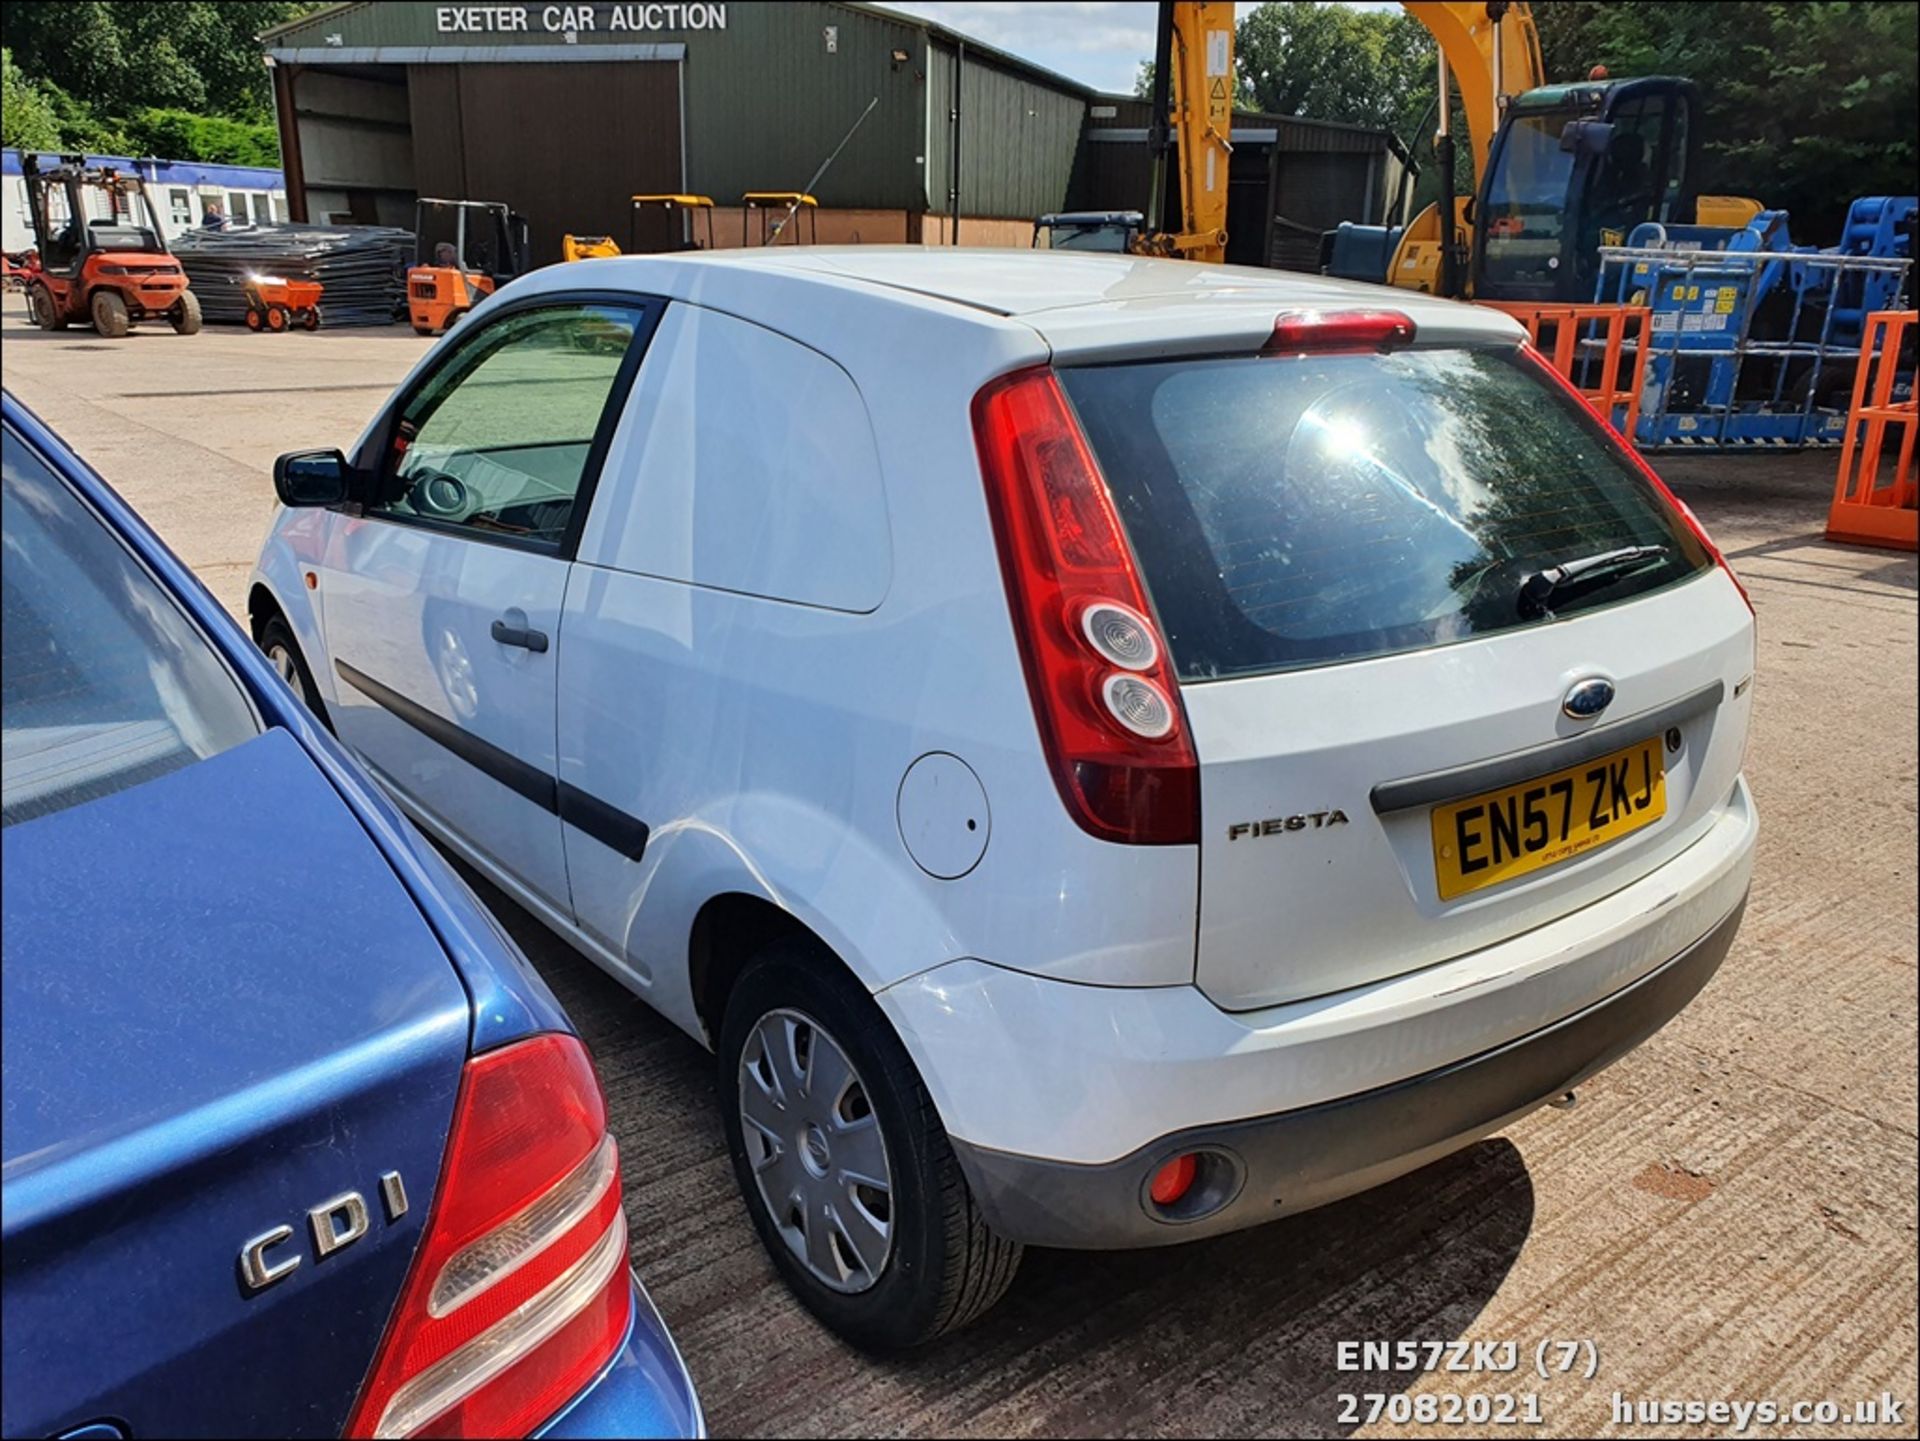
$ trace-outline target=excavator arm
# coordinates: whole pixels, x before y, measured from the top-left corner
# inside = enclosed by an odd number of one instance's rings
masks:
[[[1529,4],[1506,0],[1403,0],[1404,8],[1433,34],[1439,51],[1436,156],[1447,185],[1446,201],[1429,205],[1408,224],[1389,263],[1388,284],[1435,293],[1458,295],[1466,289],[1454,263],[1468,250],[1470,197],[1451,194],[1454,142],[1451,133],[1451,89],[1456,86],[1465,113],[1476,178],[1484,176],[1489,151],[1502,117],[1502,98],[1534,89],[1546,81],[1537,32]]]
[[[1485,0],[1406,0],[1402,7],[1432,33],[1465,112],[1476,175],[1484,172],[1488,151],[1500,120],[1499,97],[1519,94],[1547,83],[1537,31],[1528,3],[1489,3]],[[1441,122],[1444,131],[1448,120],[1443,111]]]
[[[1138,252],[1209,262],[1225,261],[1231,122],[1237,80],[1234,63],[1234,4],[1202,0],[1162,0],[1156,49],[1156,81],[1153,138],[1155,147],[1154,186],[1146,228],[1133,245]],[[1173,147],[1179,168],[1184,227],[1177,234],[1164,231],[1160,214],[1166,153]]]
[[[1234,5],[1203,0],[1161,0],[1155,62],[1154,184],[1145,231],[1133,243],[1139,252],[1218,262],[1225,258],[1232,109],[1237,83],[1234,61]],[[1467,119],[1476,172],[1482,171],[1500,116],[1499,97],[1519,93],[1545,83],[1539,41],[1529,5],[1512,0],[1408,0],[1404,7],[1432,33],[1439,48],[1443,94],[1449,79],[1456,84]],[[1408,229],[1415,246],[1414,268],[1427,278],[1426,289],[1438,287],[1441,250],[1439,210],[1433,207]],[[1184,222],[1178,233],[1165,229],[1160,209],[1168,152],[1177,157]],[[1449,128],[1449,109],[1440,110],[1442,135]]]

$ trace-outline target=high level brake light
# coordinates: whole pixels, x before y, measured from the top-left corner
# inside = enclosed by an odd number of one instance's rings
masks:
[[[1263,355],[1336,354],[1386,351],[1411,345],[1417,332],[1413,321],[1402,312],[1382,309],[1306,310],[1285,312],[1277,316],[1271,336],[1261,349]]]
[[[1052,371],[1043,367],[1007,375],[985,386],[973,403],[974,429],[1008,597],[1042,741],[1064,804],[1081,828],[1106,841],[1137,844],[1189,844],[1198,842],[1198,769],[1164,642],[1160,637],[1098,465]]]
[[[1607,416],[1600,414],[1586,395],[1530,344],[1522,344],[1522,357],[1599,421],[1608,439],[1636,470],[1677,513],[1714,562],[1731,579],[1750,612],[1754,612],[1751,596],[1727,559],[1689,506],[1677,496],[1630,441],[1622,439]]]
[[[438,1191],[398,1304],[348,1425],[348,1436],[514,1436],[527,1434],[577,1394],[620,1347],[629,1323],[632,1297],[617,1155],[595,1071],[583,1045],[573,1036],[545,1033],[472,1059],[466,1065]]]

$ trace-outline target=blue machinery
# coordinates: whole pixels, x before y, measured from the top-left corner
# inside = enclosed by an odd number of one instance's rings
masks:
[[[1596,301],[1650,307],[1644,338],[1649,351],[1633,441],[1640,446],[1786,447],[1841,442],[1866,315],[1901,307],[1914,246],[1916,199],[1875,197],[1854,201],[1839,245],[1829,251],[1792,245],[1784,211],[1762,211],[1741,229],[1642,223],[1623,246],[1603,246]],[[1904,358],[1895,398],[1911,395],[1913,364]],[[1584,339],[1580,364],[1600,364],[1601,341]]]

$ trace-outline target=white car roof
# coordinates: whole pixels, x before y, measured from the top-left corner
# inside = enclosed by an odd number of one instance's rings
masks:
[[[1512,344],[1525,334],[1515,322],[1498,312],[1410,291],[1291,272],[1104,253],[996,248],[799,245],[587,261],[537,272],[542,288],[587,281],[579,266],[591,266],[591,284],[651,291],[728,308],[729,275],[757,281],[751,288],[764,305],[769,280],[790,280],[796,286],[888,290],[969,310],[986,324],[1014,321],[1039,332],[1055,352],[1083,360],[1104,354],[1175,353],[1219,348],[1223,342],[1256,344],[1282,312],[1310,309],[1393,309],[1408,315],[1422,344]]]

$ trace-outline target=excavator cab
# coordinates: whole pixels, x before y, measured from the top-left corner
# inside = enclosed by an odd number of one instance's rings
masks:
[[[109,166],[88,166],[81,155],[62,155],[52,167],[42,164],[44,157],[28,151],[21,159],[38,259],[27,281],[29,316],[40,329],[59,330],[72,323],[89,323],[104,337],[121,338],[140,319],[165,318],[179,334],[192,334],[201,328],[201,312],[183,270],[167,248],[165,232],[141,177]]]
[[[1472,215],[1471,294],[1481,301],[1583,303],[1594,299],[1602,245],[1620,245],[1639,224],[1694,222],[1699,98],[1693,83],[1669,76],[1614,81],[1600,80],[1535,88],[1513,98],[1493,139]]]
[[[407,274],[408,313],[415,332],[424,336],[442,334],[489,294],[529,269],[527,221],[501,203],[422,198],[416,203],[416,259]]]

